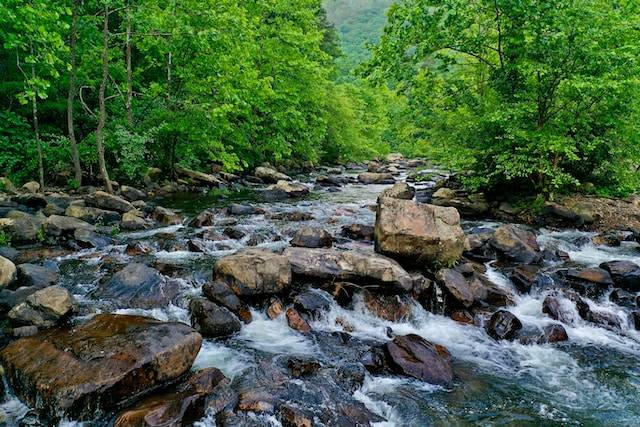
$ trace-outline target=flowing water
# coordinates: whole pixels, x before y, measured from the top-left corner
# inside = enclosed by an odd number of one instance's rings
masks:
[[[640,336],[621,309],[604,299],[588,301],[593,308],[620,317],[621,329],[600,327],[582,320],[571,305],[567,303],[568,322],[564,324],[570,340],[561,344],[524,345],[516,341],[495,341],[482,328],[458,323],[444,316],[428,312],[415,303],[411,322],[390,322],[374,316],[361,303],[348,310],[334,303],[326,313],[310,322],[317,333],[349,330],[353,338],[384,343],[390,327],[395,334],[417,334],[449,349],[454,366],[455,384],[450,389],[429,385],[406,377],[369,375],[353,396],[384,420],[373,425],[382,426],[640,426]],[[311,214],[314,219],[305,223],[268,219],[263,215],[237,216],[238,223],[232,227],[247,233],[244,238],[207,241],[206,253],[195,253],[157,245],[158,236],[174,235],[174,241],[183,241],[202,231],[179,226],[118,235],[118,243],[106,250],[115,263],[126,263],[133,259],[124,252],[127,242],[148,241],[157,251],[145,257],[184,267],[180,280],[185,296],[198,295],[216,260],[248,244],[252,235],[257,246],[277,249],[287,246],[291,235],[301,225],[320,226],[338,237],[342,226],[357,223],[374,225],[375,213],[371,208],[384,185],[349,185],[337,193],[318,191],[309,199],[294,204],[252,202],[270,213],[300,211]],[[222,370],[231,381],[241,380],[262,358],[272,355],[316,356],[324,350],[313,337],[302,335],[289,328],[283,316],[271,321],[264,313],[253,311],[253,321],[228,340],[205,340],[194,366],[195,370],[213,365]],[[583,244],[591,235],[573,231],[559,232],[537,230],[538,240],[542,247],[564,250],[570,254],[572,266],[596,266],[604,261],[626,259],[640,264],[640,251],[635,243],[613,248]],[[81,303],[83,317],[108,308],[108,303],[94,302],[86,296],[106,271],[92,249],[56,260],[63,274],[62,284],[71,289]],[[517,297],[516,305],[508,308],[522,321],[525,330],[558,323],[541,312],[542,302],[553,290],[546,287]],[[223,200],[207,194],[180,200],[161,200],[163,206],[181,210],[184,215],[192,216],[202,210],[254,197],[252,193],[242,193]],[[122,310],[118,312],[142,314],[165,320],[189,321],[185,297],[161,310]],[[16,425],[28,410],[15,398],[10,396],[1,406],[7,426]],[[515,291],[513,283],[489,262],[487,274],[495,284]],[[256,421],[266,426],[280,426],[275,416],[260,415]],[[215,426],[214,417],[207,416],[196,424],[201,427]],[[359,244],[338,239],[337,245],[347,248]],[[207,227],[207,232],[223,234],[224,227]],[[497,223],[484,223],[483,226],[496,227]],[[559,266],[550,264],[544,267],[551,270]],[[64,426],[80,424],[66,421]],[[226,218],[220,213],[216,221]]]

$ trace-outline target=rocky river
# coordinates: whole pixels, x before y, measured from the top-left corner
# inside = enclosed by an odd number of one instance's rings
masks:
[[[604,232],[587,231],[591,213],[549,203],[546,220],[533,227],[516,224],[509,206],[493,207],[479,195],[462,195],[444,185],[448,175],[437,169],[415,175],[413,163],[400,159],[391,164],[317,170],[292,179],[282,175],[246,177],[223,193],[202,188],[190,193],[155,190],[156,198],[124,187],[116,199],[97,191],[81,196],[29,193],[25,190],[8,193],[0,204],[0,225],[11,244],[0,249],[0,300],[4,329],[0,353],[4,382],[0,424],[11,426],[44,425],[79,426],[428,426],[634,426],[640,424],[640,313],[637,300],[640,289],[640,251],[635,230],[626,224]]]

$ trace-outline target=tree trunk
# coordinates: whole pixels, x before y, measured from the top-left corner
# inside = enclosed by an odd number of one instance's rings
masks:
[[[40,187],[39,192],[42,193],[44,192],[44,173],[43,158],[41,142],[39,128],[38,113],[37,102],[37,90],[34,89],[34,93],[32,99],[32,108],[33,122],[36,146],[37,150],[38,161],[39,181]],[[32,77],[35,82],[36,79],[36,71],[35,64],[32,64],[31,67]],[[32,51],[34,46],[31,46]]]
[[[71,31],[70,38],[70,79],[67,103],[67,118],[68,132],[71,149],[74,168],[74,174],[75,182],[79,188],[82,184],[82,173],[75,135],[74,128],[74,121],[73,106],[75,95],[76,65],[77,26],[78,6],[78,0],[74,0],[74,5]]]
[[[132,30],[131,29],[130,2],[127,0],[126,11],[126,43],[125,47],[126,65],[127,94],[125,107],[126,107],[127,122],[129,127],[133,129],[132,97],[133,99],[132,74],[132,64],[131,41]]]
[[[113,190],[111,182],[107,171],[105,159],[105,152],[103,142],[103,135],[106,119],[106,101],[105,96],[108,77],[108,67],[109,63],[108,58],[108,36],[109,14],[109,7],[105,5],[104,12],[103,41],[103,72],[102,79],[99,91],[99,121],[96,133],[96,142],[98,154],[98,159],[99,167],[106,191],[112,194]]]

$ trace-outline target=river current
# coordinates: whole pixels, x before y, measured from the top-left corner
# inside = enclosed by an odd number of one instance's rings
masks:
[[[353,396],[385,420],[372,425],[379,427],[435,426],[640,426],[640,336],[619,307],[604,298],[588,301],[592,307],[620,318],[621,329],[601,327],[583,320],[576,313],[565,327],[570,340],[562,343],[525,345],[517,341],[495,341],[480,327],[458,323],[447,317],[429,312],[416,303],[411,321],[395,322],[383,320],[368,312],[364,305],[356,303],[352,311],[333,303],[328,311],[310,323],[315,331],[344,331],[344,325],[355,325],[348,332],[356,338],[386,342],[389,328],[397,335],[413,333],[447,348],[451,353],[455,376],[454,387],[446,389],[404,377],[367,375],[364,383]],[[182,280],[183,298],[163,310],[120,310],[119,313],[140,314],[166,320],[189,322],[186,297],[200,294],[200,286],[210,277],[212,264],[221,257],[249,244],[249,239],[258,237],[257,246],[276,250],[287,246],[293,232],[302,225],[320,227],[339,237],[342,226],[358,223],[374,225],[375,213],[372,209],[380,192],[388,186],[350,184],[338,192],[314,191],[309,199],[292,203],[266,203],[258,200],[253,192],[233,194],[226,200],[207,194],[157,201],[189,218],[203,210],[249,199],[253,205],[273,214],[300,211],[311,214],[314,219],[303,223],[270,219],[263,215],[235,216],[238,222],[232,227],[245,233],[245,238],[207,241],[205,253],[160,248],[144,257],[177,265],[191,273]],[[279,354],[313,356],[321,351],[314,340],[289,328],[284,316],[271,320],[263,313],[253,310],[253,321],[228,340],[205,340],[193,369],[216,366],[232,381],[242,378],[262,357]],[[635,242],[615,248],[585,244],[591,234],[577,231],[553,231],[541,229],[536,231],[541,247],[560,249],[569,254],[572,267],[598,266],[601,262],[625,259],[640,264],[640,250]],[[86,297],[104,273],[94,249],[55,259],[62,273],[61,284],[72,291],[82,306],[81,316],[88,317],[97,312],[109,310],[107,306]],[[100,251],[120,263],[130,262],[132,258],[123,251],[128,243],[138,241],[156,242],[159,235],[170,235],[181,242],[200,232],[180,225],[147,231],[118,234],[114,245]],[[506,307],[521,320],[525,329],[559,323],[541,312],[542,302],[551,290],[546,288],[516,297],[516,306]],[[0,405],[7,426],[17,426],[28,409],[13,396]],[[486,273],[495,284],[515,291],[514,284],[489,262]],[[273,415],[257,415],[259,425],[281,426]],[[502,224],[492,222],[467,222],[462,225],[469,230],[474,226],[497,227]],[[215,427],[214,417],[207,416],[195,424],[199,427]],[[206,228],[222,235],[225,225]],[[92,424],[64,421],[63,426],[81,426]],[[337,245],[347,247],[356,243],[338,239]]]

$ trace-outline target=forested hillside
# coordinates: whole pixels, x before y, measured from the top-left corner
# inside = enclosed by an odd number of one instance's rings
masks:
[[[357,88],[334,83],[335,59],[339,54],[332,27],[327,21],[319,0],[297,0],[237,2],[232,0],[139,1],[6,0],[0,11],[0,173],[19,183],[39,176],[42,184],[62,183],[74,189],[88,180],[100,179],[109,190],[112,181],[137,182],[149,166],[160,167],[170,179],[174,163],[206,171],[216,167],[231,171],[254,167],[264,162],[298,164],[363,159],[388,150],[381,137],[386,121],[383,99]]]

